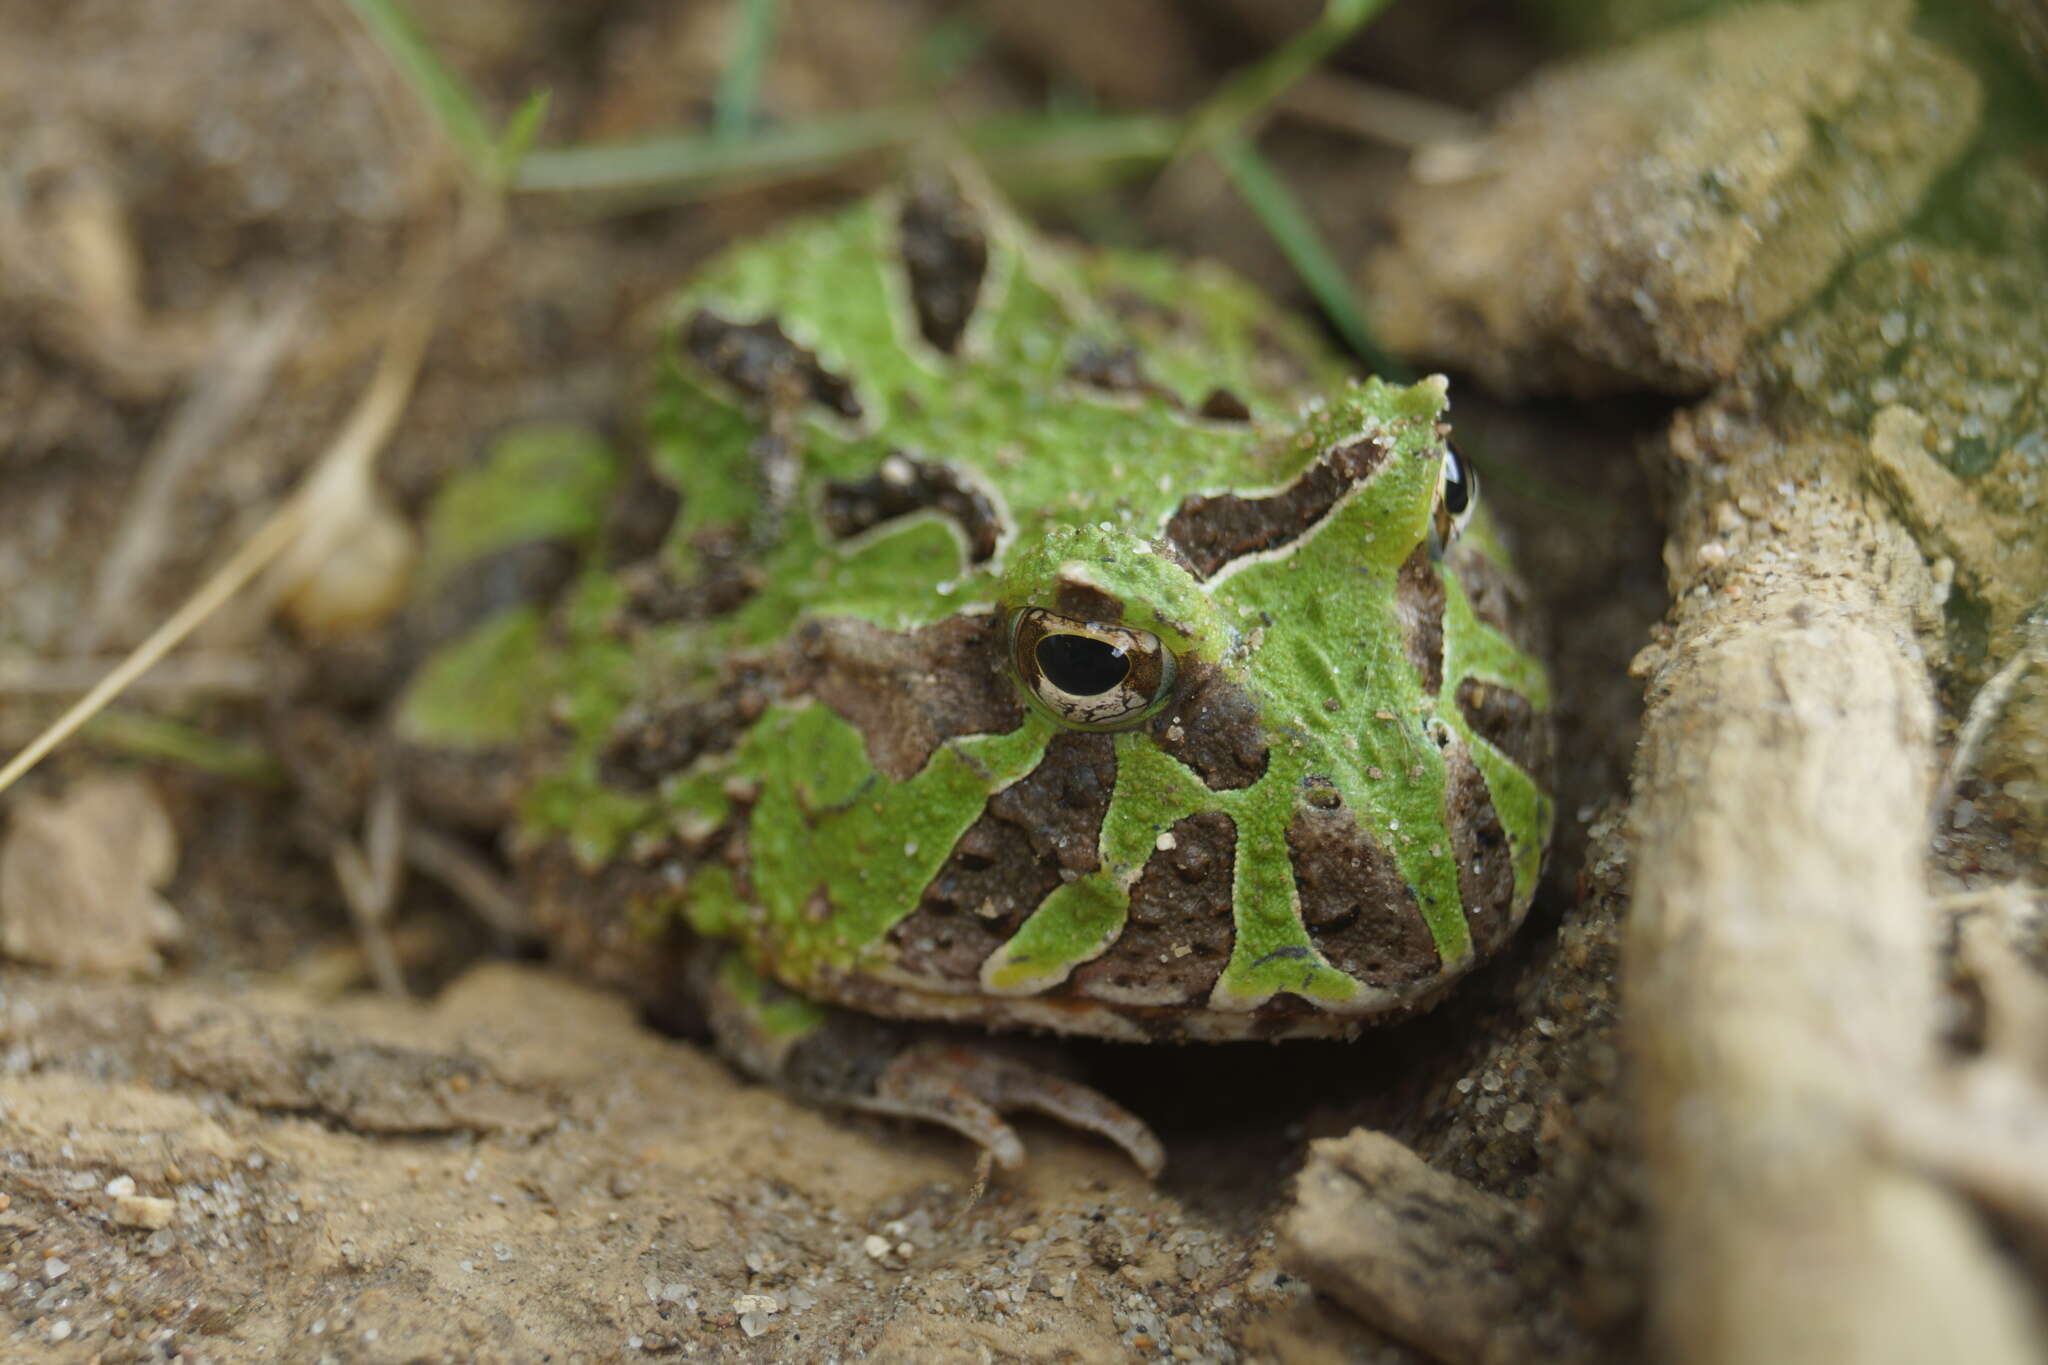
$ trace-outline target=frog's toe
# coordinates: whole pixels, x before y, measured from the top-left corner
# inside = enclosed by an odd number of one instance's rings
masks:
[[[908,1047],[887,1064],[875,1078],[872,1096],[857,1103],[860,1108],[939,1123],[982,1145],[1004,1169],[1016,1169],[1024,1158],[1023,1144],[1001,1115],[1018,1111],[1036,1112],[1104,1137],[1120,1146],[1149,1178],[1161,1172],[1166,1158],[1161,1143],[1142,1120],[1089,1087],[990,1050],[953,1043],[925,1042]]]

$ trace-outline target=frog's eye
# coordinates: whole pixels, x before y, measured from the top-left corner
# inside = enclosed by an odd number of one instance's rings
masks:
[[[1478,502],[1479,484],[1477,471],[1447,444],[1441,466],[1439,484],[1433,512],[1432,531],[1436,550],[1440,553],[1447,548],[1470,521]]]
[[[1159,708],[1171,694],[1175,673],[1174,657],[1157,636],[1145,631],[1066,617],[1036,607],[1018,613],[1012,631],[1012,662],[1026,690],[1060,723],[1083,729],[1113,729],[1134,725]]]

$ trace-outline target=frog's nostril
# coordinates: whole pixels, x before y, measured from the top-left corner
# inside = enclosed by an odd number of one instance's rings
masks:
[[[1105,641],[1073,634],[1050,634],[1041,638],[1036,649],[1038,665],[1044,677],[1065,692],[1077,696],[1095,696],[1109,691],[1124,682],[1130,673],[1131,661],[1126,651]]]

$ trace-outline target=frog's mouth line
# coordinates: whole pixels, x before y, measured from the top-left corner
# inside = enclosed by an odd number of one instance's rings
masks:
[[[1454,971],[1407,987],[1376,992],[1371,1009],[1342,1014],[1291,995],[1279,995],[1251,1010],[1225,1010],[1177,1004],[1123,1003],[1064,994],[1005,996],[934,989],[930,980],[899,973],[840,973],[805,984],[806,995],[873,1015],[989,1028],[1041,1032],[1127,1042],[1219,1042],[1294,1039],[1352,1039],[1369,1026],[1380,1025],[1428,1009],[1464,972]]]

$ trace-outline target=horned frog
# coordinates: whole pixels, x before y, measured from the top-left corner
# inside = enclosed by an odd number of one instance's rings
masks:
[[[505,818],[513,860],[556,945],[655,999],[693,991],[726,1055],[805,1098],[949,1126],[1012,1168],[1024,1153],[1005,1113],[1032,1109],[1111,1138],[1150,1174],[1165,1158],[1147,1125],[1097,1092],[1018,1059],[977,1031],[1035,1031],[1144,1042],[1335,1037],[1424,1008],[1511,935],[1531,900],[1553,818],[1546,780],[1548,685],[1504,550],[1477,502],[1476,476],[1447,443],[1445,382],[1349,381],[1314,337],[1246,284],[1208,265],[1050,243],[990,197],[935,178],[737,247],[705,267],[679,297],[643,469],[629,470],[596,440],[545,430],[511,438],[444,492],[430,524],[429,578],[444,588],[552,564],[553,602],[502,606],[428,660],[398,707],[395,728],[416,769],[464,764],[472,819]]]

